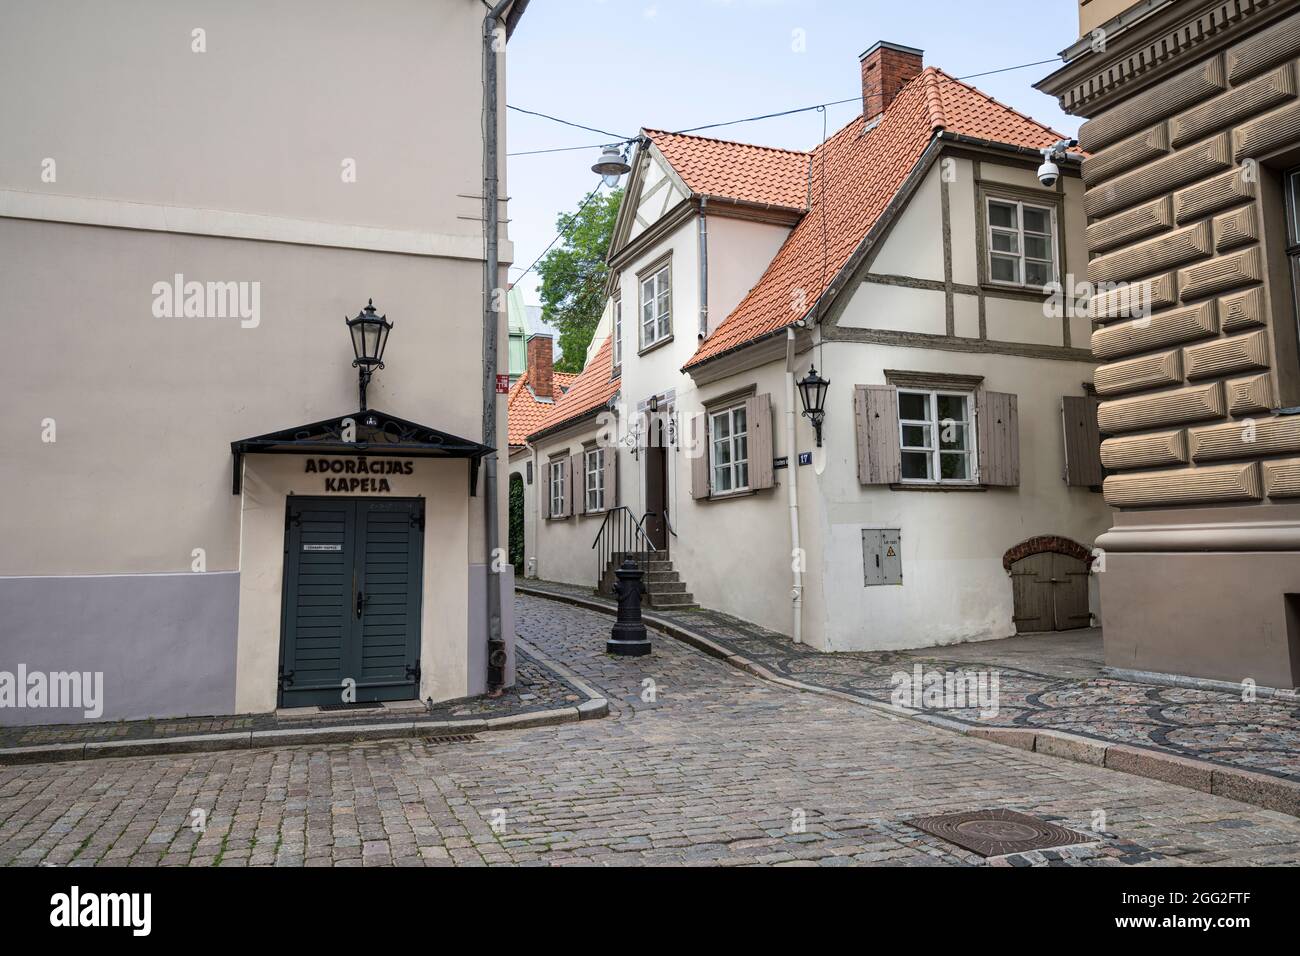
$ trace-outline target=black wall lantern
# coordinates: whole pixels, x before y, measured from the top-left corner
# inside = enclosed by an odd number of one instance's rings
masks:
[[[371,298],[366,307],[354,319],[345,319],[351,335],[355,356],[352,366],[359,369],[360,411],[367,411],[367,389],[375,369],[384,369],[383,356],[389,334],[394,325],[384,316],[379,316]]]
[[[822,447],[822,427],[825,415],[825,402],[827,390],[830,382],[820,377],[813,366],[806,377],[798,383],[803,407],[803,415],[810,419],[815,431],[817,447]]]

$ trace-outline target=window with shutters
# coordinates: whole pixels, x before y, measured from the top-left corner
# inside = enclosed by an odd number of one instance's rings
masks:
[[[907,389],[898,389],[898,420],[901,457],[901,482],[906,483],[973,483],[975,479],[975,438],[973,420],[974,397],[972,393]]]
[[[640,279],[640,292],[641,314],[640,320],[641,336],[641,346],[643,350],[668,338],[671,334],[671,285],[670,274],[671,264],[668,263]]]
[[[991,283],[1030,288],[1040,288],[1057,280],[1058,274],[1056,259],[1057,239],[1056,212],[1055,207],[1002,198],[988,197],[986,210],[988,263],[988,278]]]
[[[749,471],[748,426],[746,405],[742,403],[719,411],[711,412],[709,425],[712,474],[712,491],[716,494],[726,494],[749,489]]]
[[[555,518],[564,516],[566,496],[565,479],[565,459],[560,459],[549,462],[549,497],[550,503],[549,516]]]
[[[605,489],[604,485],[605,465],[605,449],[594,446],[584,451],[584,483],[586,512],[593,513],[605,510]]]

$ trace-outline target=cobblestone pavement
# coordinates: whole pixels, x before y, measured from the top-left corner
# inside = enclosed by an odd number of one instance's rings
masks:
[[[787,678],[879,701],[890,701],[895,673],[912,673],[918,664],[924,671],[997,670],[999,677],[998,714],[984,717],[977,708],[926,707],[932,712],[973,725],[1064,731],[1104,741],[1127,744],[1300,781],[1300,698],[1260,698],[1247,702],[1239,694],[1149,685],[1101,677],[1080,678],[1078,674],[1048,673],[1023,666],[1025,654],[1010,651],[1008,660],[998,657],[1012,641],[965,644],[948,649],[827,654],[796,646],[788,638],[727,615],[707,610],[650,612],[697,633]],[[527,586],[609,604],[588,588],[529,580]]]
[[[493,718],[572,706],[588,699],[576,688],[522,650],[517,655],[517,680],[515,686],[496,698],[484,696],[445,702],[427,710],[416,702],[324,712],[312,707],[276,714],[245,716],[224,716],[10,727],[0,727],[0,749],[59,744],[158,739],[238,731],[298,730],[361,723],[439,722],[461,718]]]
[[[602,653],[609,617],[543,599],[518,599],[518,633],[609,696],[613,714],[605,719],[486,735],[465,743],[395,741],[0,768],[0,863],[182,865],[750,864],[981,864],[982,860],[903,823],[926,814],[995,807],[1016,810],[1096,833],[1096,842],[1064,851],[1001,859],[1004,865],[1098,865],[1219,863],[1300,864],[1300,820],[1182,788],[949,734],[844,701],[796,692],[763,682],[673,640],[657,636],[652,658],[612,659]]]

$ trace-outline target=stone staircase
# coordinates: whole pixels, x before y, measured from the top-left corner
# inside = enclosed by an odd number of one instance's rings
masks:
[[[646,591],[643,597],[643,607],[665,610],[680,610],[698,607],[668,556],[651,556],[647,563],[645,579]],[[599,591],[602,596],[610,597],[615,580],[614,571],[626,557],[623,553],[615,553],[602,574]]]

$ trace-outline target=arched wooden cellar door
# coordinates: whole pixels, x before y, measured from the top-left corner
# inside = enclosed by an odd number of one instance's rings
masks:
[[[1090,626],[1089,597],[1089,569],[1091,554],[1085,547],[1067,539],[1045,537],[1027,541],[1008,551],[1004,559],[1004,565],[1011,577],[1013,592],[1014,621],[1017,633],[1071,630]]]

